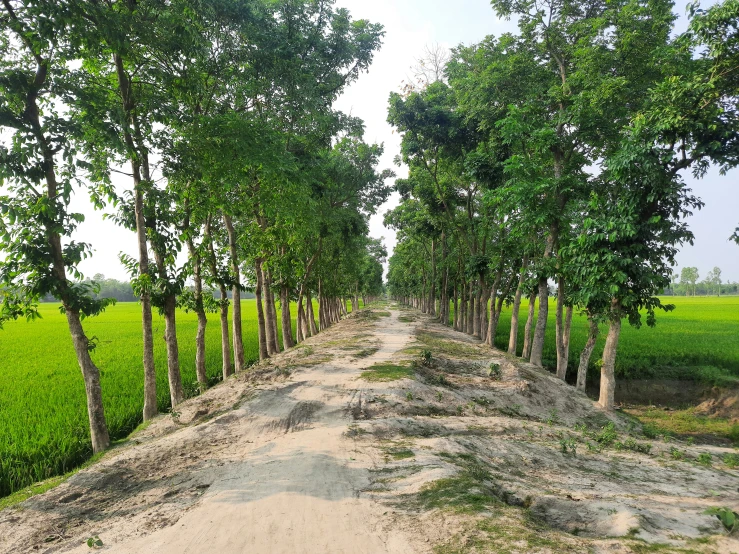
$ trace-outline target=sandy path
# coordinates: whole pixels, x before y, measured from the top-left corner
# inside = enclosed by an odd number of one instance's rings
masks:
[[[227,426],[250,427],[253,432],[244,434],[230,446],[231,460],[219,470],[203,498],[174,525],[135,539],[116,544],[108,532],[108,542],[114,552],[137,553],[255,552],[286,553],[314,552],[401,553],[414,551],[403,536],[387,530],[386,509],[359,492],[369,484],[369,469],[374,463],[370,454],[355,450],[355,442],[343,435],[352,420],[350,407],[363,399],[362,381],[357,381],[358,370],[388,359],[411,340],[410,327],[398,321],[398,312],[375,326],[374,337],[382,345],[375,354],[360,361],[321,365],[295,374],[287,386],[264,392],[238,410]],[[83,553],[87,546],[77,549]]]

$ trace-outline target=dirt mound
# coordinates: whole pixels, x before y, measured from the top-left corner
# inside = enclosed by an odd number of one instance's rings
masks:
[[[712,417],[717,417],[729,420],[739,424],[739,391],[735,390],[715,389],[710,393],[710,397],[696,407],[696,413]]]

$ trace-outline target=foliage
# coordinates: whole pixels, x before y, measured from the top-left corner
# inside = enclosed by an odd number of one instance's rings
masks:
[[[739,527],[739,514],[738,514],[729,508],[725,507],[711,507],[704,511],[704,514],[716,516],[723,526],[726,531],[730,534]]]

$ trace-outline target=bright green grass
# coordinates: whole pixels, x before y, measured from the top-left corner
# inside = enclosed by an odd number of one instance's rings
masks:
[[[656,327],[650,328],[645,324],[639,329],[631,327],[624,319],[619,345],[616,364],[617,375],[632,378],[683,378],[695,375],[711,378],[711,369],[696,369],[700,367],[713,366],[739,377],[739,297],[664,297],[661,301],[677,305],[673,312],[658,312]],[[575,313],[572,324],[569,366],[571,370],[577,367],[580,353],[587,339],[587,319]],[[556,367],[555,332],[555,313],[556,303],[551,298],[543,359],[545,367]],[[495,342],[498,348],[507,349],[510,330],[511,308],[507,307],[502,312]],[[523,301],[519,321],[518,355],[522,351],[524,327],[528,311],[528,303]],[[592,365],[601,357],[607,331],[606,326],[602,326],[598,343],[591,359]]]
[[[40,305],[42,319],[31,322],[22,321],[8,322],[0,333],[0,356],[3,366],[0,376],[0,498],[32,483],[67,473],[91,456],[84,387],[65,320],[55,304]],[[97,317],[82,322],[88,335],[100,339],[92,358],[100,369],[106,419],[113,441],[126,436],[141,422],[143,403],[142,337],[139,303],[119,303]],[[180,311],[177,315],[178,338],[182,376],[186,391],[193,395],[196,387],[195,354],[196,315]],[[155,359],[157,374],[157,396],[160,411],[167,411],[169,404],[163,318],[154,314]],[[219,318],[218,314],[210,314],[206,337],[206,363],[209,380],[217,381],[222,375]],[[254,299],[242,302],[243,334],[247,363],[258,360],[256,305]]]
[[[390,363],[379,363],[370,367],[368,370],[361,373],[360,377],[365,380],[370,381],[392,381],[411,377],[414,373],[413,369],[409,366],[403,366]]]

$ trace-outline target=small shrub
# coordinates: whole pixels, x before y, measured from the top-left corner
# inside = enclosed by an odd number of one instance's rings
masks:
[[[88,547],[94,549],[101,548],[103,545],[103,541],[96,535],[92,537],[91,537],[86,540],[86,543]]]
[[[412,401],[413,400],[413,396],[412,392],[408,391],[406,394],[406,398],[408,401]]]
[[[419,362],[422,366],[427,367],[431,366],[433,359],[432,352],[424,348],[419,355]]]
[[[685,458],[685,454],[681,451],[675,447],[671,447],[670,451],[670,455],[673,460],[684,460]]]
[[[437,391],[436,396],[438,401],[442,401],[443,397],[443,395],[441,391]]]
[[[640,453],[649,454],[651,450],[652,445],[648,443],[647,444],[637,443],[633,438],[627,438],[624,442],[616,441],[613,446],[618,450],[628,450]]]
[[[696,459],[696,462],[700,464],[708,467],[712,465],[712,458],[711,454],[707,452],[702,452],[704,453],[699,454]]]
[[[556,409],[552,409],[550,412],[548,419],[547,418],[546,422],[549,426],[557,424],[559,422],[558,413]]]
[[[575,456],[576,454],[577,444],[575,440],[571,437],[567,439],[564,438],[560,439],[560,448],[561,452],[565,455],[569,453]]]
[[[597,434],[594,438],[597,443],[602,447],[606,447],[610,446],[617,440],[618,436],[612,421],[603,426],[601,432]]]
[[[704,514],[716,516],[729,534],[733,533],[739,526],[739,514],[738,514],[729,508],[723,507],[711,507],[703,512]]]
[[[726,454],[723,459],[724,464],[733,469],[739,467],[739,454]]]
[[[496,363],[492,362],[489,366],[487,373],[489,377],[490,377],[494,380],[500,380],[502,377],[502,371],[500,365]]]

